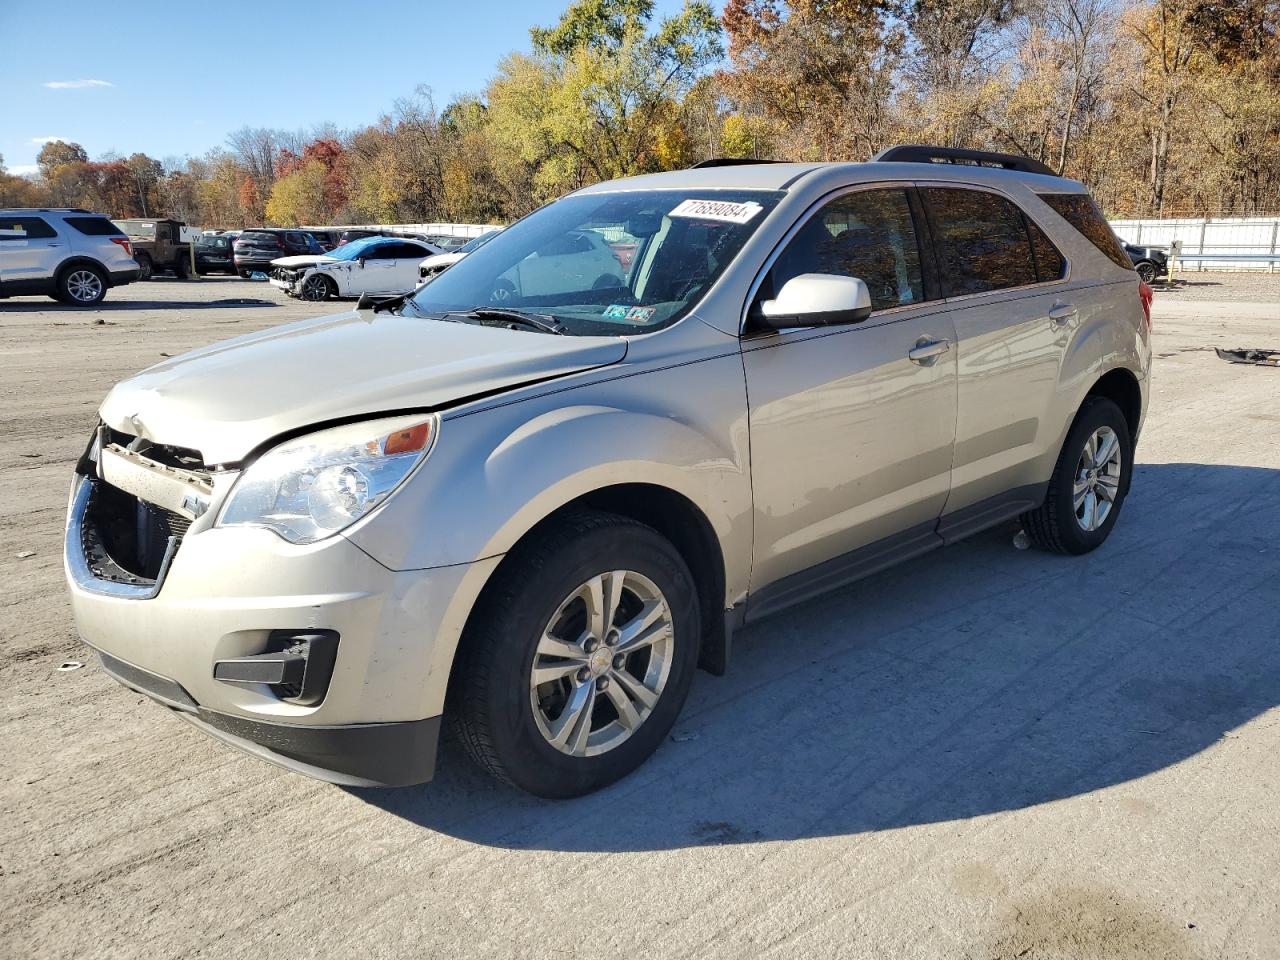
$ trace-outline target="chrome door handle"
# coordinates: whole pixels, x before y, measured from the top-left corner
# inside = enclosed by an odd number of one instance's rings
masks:
[[[947,339],[934,340],[922,337],[908,353],[908,357],[911,361],[923,365],[951,349],[951,341]]]
[[[1049,318],[1057,324],[1065,324],[1074,319],[1077,315],[1078,311],[1073,305],[1067,304],[1059,304],[1049,311]]]

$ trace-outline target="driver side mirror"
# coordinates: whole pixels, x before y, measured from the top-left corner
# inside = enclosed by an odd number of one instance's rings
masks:
[[[761,301],[753,312],[757,327],[774,330],[861,322],[868,318],[873,310],[868,288],[863,280],[841,275],[809,273],[794,277],[785,283],[774,299]]]

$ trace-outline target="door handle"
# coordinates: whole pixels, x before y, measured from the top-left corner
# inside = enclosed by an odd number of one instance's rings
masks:
[[[1059,304],[1050,310],[1049,314],[1049,318],[1057,324],[1063,325],[1074,319],[1078,313],[1077,309],[1071,304]]]
[[[933,340],[929,338],[921,338],[908,353],[908,358],[913,362],[923,365],[928,363],[949,350],[951,346],[951,341],[947,339]]]

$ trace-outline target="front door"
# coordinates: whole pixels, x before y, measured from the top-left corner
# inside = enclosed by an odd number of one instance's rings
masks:
[[[58,265],[68,254],[65,243],[50,224],[42,218],[30,216],[0,218],[0,282],[10,283],[46,280],[52,277]]]
[[[861,323],[748,335],[742,343],[748,392],[755,529],[750,617],[861,574],[871,567],[927,549],[940,541],[933,529],[948,496],[956,420],[955,332],[946,309],[928,282],[908,189],[879,187],[846,192],[818,209],[796,232],[770,270],[760,296],[772,296],[789,278],[805,273],[834,273],[862,278],[872,294],[873,315]]]

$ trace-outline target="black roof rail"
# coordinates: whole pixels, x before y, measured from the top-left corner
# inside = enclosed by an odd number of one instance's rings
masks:
[[[687,169],[696,169],[720,167],[763,164],[778,163],[783,161],[768,159],[730,158],[712,158],[695,164]]]
[[[964,165],[996,168],[1052,176],[1059,176],[1042,162],[1024,156],[985,151],[912,144],[894,146],[882,150],[872,158],[872,162],[907,162]]]

